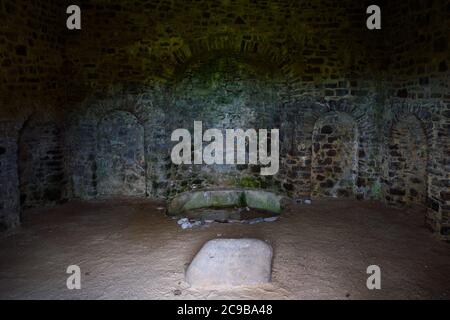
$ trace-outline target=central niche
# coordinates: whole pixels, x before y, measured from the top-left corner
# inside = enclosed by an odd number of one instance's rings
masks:
[[[238,54],[228,53],[223,56],[218,53],[214,53],[204,59],[196,59],[188,64],[180,71],[175,88],[175,102],[173,116],[177,128],[184,128],[193,133],[194,121],[202,121],[203,130],[212,129],[220,129],[225,138],[225,129],[269,129],[278,128],[277,121],[281,100],[279,96],[280,92],[274,66],[256,57],[248,58]],[[257,165],[207,164],[196,165],[173,165],[170,172],[172,185],[170,191],[171,195],[195,189],[202,189],[214,187],[242,187],[263,188],[267,186],[266,179],[260,175],[260,169]],[[248,160],[248,149],[246,151]]]
[[[358,135],[356,123],[350,116],[342,113],[333,112],[324,116],[317,121],[313,133],[312,170],[312,195],[318,197],[322,196],[331,197],[352,197],[356,188],[356,181],[358,170]]]
[[[144,129],[135,116],[127,112],[121,111],[115,111],[103,118],[99,125],[98,132],[98,150],[96,162],[97,188],[99,196],[145,196],[146,191],[145,170],[144,145]]]

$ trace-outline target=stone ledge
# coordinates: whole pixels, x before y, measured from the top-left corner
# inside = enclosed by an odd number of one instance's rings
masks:
[[[194,210],[206,208],[220,209],[221,208],[237,208],[248,207],[252,209],[262,210],[280,214],[283,209],[283,200],[285,197],[269,191],[254,189],[233,189],[226,188],[222,189],[215,189],[185,192],[176,196],[169,201],[167,212],[168,216],[179,216],[184,215]]]

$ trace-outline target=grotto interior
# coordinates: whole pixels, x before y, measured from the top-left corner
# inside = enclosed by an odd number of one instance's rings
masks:
[[[450,259],[448,243],[450,239],[450,48],[450,2],[442,0],[416,1],[378,1],[382,11],[382,30],[368,30],[366,25],[368,1],[332,0],[221,0],[217,1],[197,0],[80,0],[82,30],[67,30],[66,23],[68,2],[59,0],[37,1],[3,0],[0,9],[0,297],[11,299],[34,298],[141,298],[162,299],[245,298],[249,299],[450,298]],[[182,127],[194,133],[194,121],[202,121],[203,129],[279,129],[279,169],[274,175],[262,175],[259,164],[173,164],[171,132]],[[258,286],[215,290],[192,288],[184,281],[185,266],[206,241],[216,238],[248,238],[262,239],[274,248],[271,283]],[[255,223],[199,223],[195,228],[181,229],[165,210],[179,198],[185,199],[176,215],[182,217],[185,208],[202,198],[200,208],[237,207],[277,212],[277,219]],[[69,265],[79,265],[83,273],[83,290],[66,290],[64,272]],[[382,290],[366,289],[366,267],[378,264],[385,273]]]

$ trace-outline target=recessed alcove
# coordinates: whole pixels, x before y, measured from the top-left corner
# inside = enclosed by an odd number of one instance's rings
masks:
[[[358,130],[355,122],[350,116],[340,113],[332,113],[324,116],[317,121],[313,131],[312,174],[312,196],[345,197],[355,197],[356,183],[358,169]]]
[[[99,196],[108,197],[120,195],[131,196],[145,196],[146,190],[145,168],[144,137],[144,131],[143,127],[132,114],[122,111],[116,111],[107,115],[100,121],[98,129],[98,143],[97,156],[95,160],[96,166],[96,183]]]
[[[448,1],[425,1],[418,6],[397,1],[382,1],[382,29],[367,29],[367,2],[346,0],[187,1],[183,0],[79,0],[82,30],[68,30],[65,24],[67,6],[61,1],[24,1],[4,0],[0,2],[0,242],[0,299],[300,299],[449,299],[448,283],[450,226],[450,138]],[[227,255],[217,254],[218,260],[231,256],[246,263],[219,264],[228,272],[235,266],[253,266],[248,250],[245,238],[264,246],[264,282],[245,282],[247,271],[231,274],[241,286],[223,289],[192,288],[185,275],[196,254],[207,242],[230,238]],[[367,289],[368,266],[379,266],[382,274],[382,290]],[[80,267],[82,290],[68,289],[66,269]],[[186,135],[190,146],[182,149],[182,162],[171,153]],[[194,275],[204,281],[202,270]],[[213,279],[221,281],[220,272]]]
[[[426,205],[427,199],[428,173],[428,156],[429,150],[428,141],[423,123],[414,115],[407,115],[396,123],[392,128],[389,149],[389,189],[387,199],[391,202],[397,205],[415,204]]]

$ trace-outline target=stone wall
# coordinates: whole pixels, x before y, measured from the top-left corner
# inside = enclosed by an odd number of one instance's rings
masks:
[[[311,192],[313,196],[331,196],[335,197],[342,196],[348,197],[356,195],[356,181],[358,170],[358,133],[356,124],[352,118],[333,113],[324,116],[318,120],[314,129],[313,136],[312,171],[312,181]]]
[[[380,197],[373,190],[378,181],[374,165],[376,156],[371,135],[375,130],[371,116],[375,107],[376,98],[382,94],[378,84],[381,78],[380,68],[382,60],[378,54],[382,48],[382,32],[368,32],[365,28],[365,6],[351,1],[289,2],[266,3],[230,1],[212,3],[208,1],[126,2],[97,1],[86,5],[83,15],[84,30],[78,33],[67,32],[66,57],[74,75],[70,81],[69,103],[85,106],[87,100],[92,105],[108,103],[101,99],[93,99],[99,94],[118,97],[122,91],[139,99],[132,91],[142,91],[151,95],[153,86],[161,84],[169,89],[172,101],[160,107],[164,118],[165,135],[145,139],[145,145],[157,140],[159,153],[146,152],[148,194],[166,197],[181,191],[220,185],[233,185],[272,188],[293,196],[311,196],[311,156],[312,134],[316,120],[323,113],[341,108],[358,122],[367,135],[361,138],[362,170],[358,176],[360,195],[365,198]],[[203,120],[205,128],[280,128],[282,137],[280,173],[273,177],[260,177],[258,167],[236,166],[173,166],[168,158],[172,144],[168,139],[175,128],[192,128],[194,120]],[[91,190],[98,176],[90,173],[96,162],[85,164],[84,178],[75,178],[73,189]],[[146,136],[159,129],[158,125],[152,128],[143,127]],[[146,111],[153,102],[147,100],[148,106],[141,100],[139,109]],[[80,150],[80,159],[87,153]],[[111,103],[120,109],[124,108],[116,103]],[[144,115],[133,113],[140,119]],[[157,115],[148,113],[150,119]]]
[[[143,89],[132,93],[128,92],[122,92],[100,98],[85,101],[79,110],[70,114],[67,119],[67,133],[66,138],[68,151],[67,166],[69,180],[68,191],[70,197],[86,199],[109,196],[140,196],[165,197],[169,186],[168,171],[171,165],[170,156],[170,132],[166,133],[172,126],[173,121],[166,111],[172,100],[163,89],[159,90],[153,87],[153,90]]]
[[[145,162],[144,153],[144,128],[133,115],[122,111],[116,111],[107,115],[100,121],[98,129],[98,145],[95,162],[96,166],[97,190],[99,196],[112,196],[117,195],[140,196],[145,196],[146,192]]]
[[[390,55],[385,57],[389,64],[389,94],[387,95],[386,108],[383,114],[385,143],[384,158],[385,165],[392,162],[404,169],[412,166],[418,170],[409,179],[409,183],[405,182],[405,174],[391,170],[391,178],[387,169],[382,179],[386,179],[386,198],[388,202],[394,201],[409,202],[412,198],[425,204],[428,210],[426,220],[429,226],[445,239],[449,239],[450,231],[448,190],[450,185],[450,177],[448,164],[450,124],[449,118],[450,98],[449,92],[450,80],[449,64],[450,58],[450,36],[447,25],[450,20],[450,6],[448,1],[398,1],[389,5],[391,13],[387,18],[389,36],[386,43],[390,50]],[[395,147],[399,127],[413,135],[399,143],[397,151]],[[396,182],[403,187],[393,189],[394,196],[389,189],[393,176],[398,177]],[[419,162],[424,163],[425,151],[427,155],[427,164],[425,168],[421,165],[413,165]],[[395,155],[399,152],[401,161],[391,160]],[[426,188],[426,200],[423,200],[422,191]],[[420,181],[426,179],[425,187]],[[389,150],[386,146],[391,146],[395,150]],[[417,193],[417,197],[412,196]]]
[[[449,21],[450,8],[446,0],[382,2],[382,30],[370,31],[365,28],[367,1],[312,0],[308,1],[148,1],[108,0],[82,1],[82,31],[65,30],[65,1],[31,1],[26,3],[7,0],[0,3],[1,33],[0,73],[2,102],[0,129],[0,221],[4,228],[18,224],[20,209],[20,189],[25,196],[23,207],[55,203],[64,199],[127,195],[166,198],[186,190],[218,186],[235,186],[273,189],[293,197],[329,196],[377,199],[396,205],[422,204],[427,206],[427,223],[444,238],[449,235],[450,181],[448,163],[450,149],[449,34],[445,22]],[[279,173],[272,177],[260,177],[258,166],[175,166],[170,162],[171,134],[176,127],[192,130],[193,120],[202,120],[205,128],[280,128],[281,160]],[[36,111],[47,114],[50,122],[23,123]]]
[[[19,132],[18,143],[18,172],[20,196],[21,208],[24,209],[34,207],[39,207],[56,204],[63,200],[65,196],[65,186],[66,182],[63,139],[62,129],[56,120],[48,119],[33,115],[23,125]]]
[[[255,89],[252,85],[241,85],[238,93],[224,90],[228,82],[219,82],[217,88],[204,91],[200,95],[190,88],[186,94],[182,85],[165,99],[158,99],[155,92],[125,93],[89,103],[84,106],[85,113],[74,113],[71,118],[67,136],[70,146],[69,166],[70,188],[74,197],[89,198],[102,195],[99,185],[102,176],[114,177],[118,173],[122,178],[123,184],[109,183],[105,184],[125,196],[130,186],[122,174],[127,167],[131,176],[138,177],[140,187],[145,183],[146,195],[165,198],[187,190],[215,187],[247,187],[271,189],[295,197],[311,195],[311,186],[319,177],[312,166],[313,146],[318,138],[314,131],[324,120],[333,123],[337,113],[343,120],[343,124],[351,123],[350,129],[325,138],[334,140],[331,145],[335,155],[328,155],[333,173],[328,177],[334,179],[333,187],[337,191],[326,196],[354,196],[362,199],[379,198],[377,191],[379,179],[376,167],[378,157],[375,126],[370,116],[373,103],[370,99],[363,101],[344,100],[333,103],[321,102],[307,97],[296,104],[296,113],[300,116],[286,117],[285,111],[291,105],[277,103],[275,91]],[[193,120],[203,120],[203,129],[214,128],[224,129],[281,128],[281,149],[280,170],[275,176],[261,176],[259,166],[247,165],[174,165],[170,158],[171,149],[177,143],[170,140],[172,131],[178,128],[186,128],[193,134]],[[124,150],[111,153],[112,144],[126,146]],[[104,121],[104,117],[110,117],[121,113],[120,121]],[[346,145],[348,139],[352,139],[348,153],[340,147]],[[111,170],[105,158],[110,165],[116,160],[117,169]],[[340,126],[334,123],[334,128],[340,132]],[[142,167],[146,173],[143,177]]]
[[[21,124],[13,120],[5,120],[7,119],[0,121],[0,230],[5,230],[19,225],[20,221],[20,198],[18,190],[19,186],[17,160],[17,134]]]
[[[408,203],[416,203],[425,205],[427,200],[428,184],[427,168],[428,166],[428,140],[424,129],[421,122],[414,115],[409,115],[394,125],[390,134],[389,155],[389,173],[388,188],[386,199],[394,204],[404,205]]]
[[[193,135],[193,127],[194,121],[202,121],[204,131],[213,128],[221,130],[224,138],[222,146],[226,147],[226,129],[266,129],[279,128],[280,120],[277,116],[281,108],[283,97],[280,75],[270,66],[263,67],[263,61],[249,61],[248,57],[234,54],[220,55],[215,54],[207,59],[201,59],[191,63],[185,69],[174,87],[174,104],[171,108],[174,123],[169,132],[178,128],[187,128]],[[176,193],[188,190],[192,188],[203,188],[223,186],[249,186],[279,189],[279,185],[272,178],[262,177],[258,166],[252,166],[237,164],[213,165],[198,165],[171,166],[170,172],[171,188],[170,193]],[[248,148],[246,154],[248,158]]]
[[[158,1],[97,0],[93,1],[80,1],[83,12],[83,29],[79,32],[65,32],[65,63],[70,70],[68,99],[77,103],[97,92],[110,90],[125,85],[150,86],[161,83],[172,83],[189,61],[218,52],[259,55],[266,58],[286,75],[286,87],[294,91],[293,98],[308,94],[331,97],[364,96],[375,87],[373,81],[381,79],[379,70],[383,68],[381,51],[384,31],[370,32],[365,27],[367,5],[362,2],[325,0],[297,2],[293,1],[189,1],[180,0]]]
[[[62,103],[64,95],[64,84],[61,80],[61,69],[63,61],[62,54],[64,43],[61,32],[66,25],[60,22],[64,20],[65,9],[59,0],[37,1],[26,1],[4,0],[0,4],[0,56],[0,115],[8,115],[29,114],[34,110],[45,108],[56,110]]]
[[[44,114],[56,111],[62,103],[64,94],[61,78],[61,72],[63,41],[60,35],[64,25],[59,24],[59,18],[63,12],[59,1],[54,0],[46,1],[20,1],[6,0],[0,2],[0,71],[0,229],[7,229],[19,225],[21,212],[19,180],[19,146],[20,132],[26,119],[36,110]],[[56,176],[51,177],[50,172],[33,172],[35,184],[41,184],[38,180],[42,178],[42,191],[35,190],[35,204],[40,204],[44,201],[39,197],[55,198],[44,185],[47,178],[57,180]],[[62,157],[60,153],[49,156],[44,166],[48,165],[51,157]],[[37,150],[41,148],[39,140],[33,147]],[[35,159],[35,164],[39,166],[40,159]],[[38,140],[40,136],[33,136]],[[42,146],[43,153],[46,147]],[[47,135],[42,138],[46,139]]]

